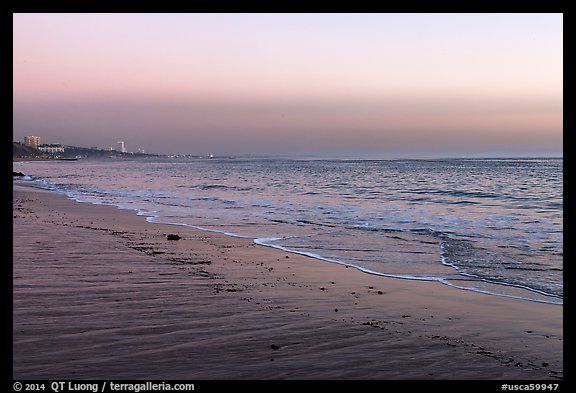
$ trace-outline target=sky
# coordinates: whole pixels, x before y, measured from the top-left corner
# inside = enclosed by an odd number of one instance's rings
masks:
[[[127,149],[166,154],[377,156],[382,157],[561,156],[563,127],[563,14],[542,14],[13,14],[13,140],[22,141],[25,135],[40,135],[42,142],[104,148],[125,140]]]

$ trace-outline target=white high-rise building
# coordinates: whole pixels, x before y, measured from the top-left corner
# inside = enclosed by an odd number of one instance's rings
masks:
[[[116,143],[120,145],[120,151],[123,153],[127,153],[127,149],[125,147],[125,142],[123,141],[119,141]]]
[[[37,149],[40,144],[40,137],[36,136],[25,136],[24,139],[24,144],[27,146],[29,146]]]

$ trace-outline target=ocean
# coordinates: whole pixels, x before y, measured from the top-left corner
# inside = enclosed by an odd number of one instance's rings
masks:
[[[58,161],[14,162],[14,170],[25,173],[27,183],[62,193],[77,201],[111,205],[136,211],[150,222],[171,223],[253,239],[258,244],[308,256],[319,263],[336,263],[359,269],[366,273],[402,279],[432,281],[458,289],[548,303],[563,304],[563,159],[551,159],[321,160],[228,158],[230,159]]]

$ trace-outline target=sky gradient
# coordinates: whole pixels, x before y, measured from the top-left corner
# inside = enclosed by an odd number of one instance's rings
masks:
[[[13,138],[21,141],[25,135],[39,135],[45,143],[106,147],[122,139],[131,152],[139,148],[156,153],[369,155],[385,157],[472,156],[562,156],[563,108],[563,14],[13,14]]]

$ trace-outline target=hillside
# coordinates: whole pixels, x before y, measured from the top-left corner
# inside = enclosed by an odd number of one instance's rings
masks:
[[[44,158],[48,156],[39,150],[19,143],[13,142],[13,158]]]
[[[104,159],[111,158],[124,158],[126,159],[152,157],[157,157],[159,156],[154,154],[134,153],[122,153],[117,151],[113,151],[100,149],[95,149],[73,146],[64,146],[65,150],[64,153],[52,154],[44,153],[37,149],[15,142],[13,142],[13,159],[46,158],[100,158]]]

